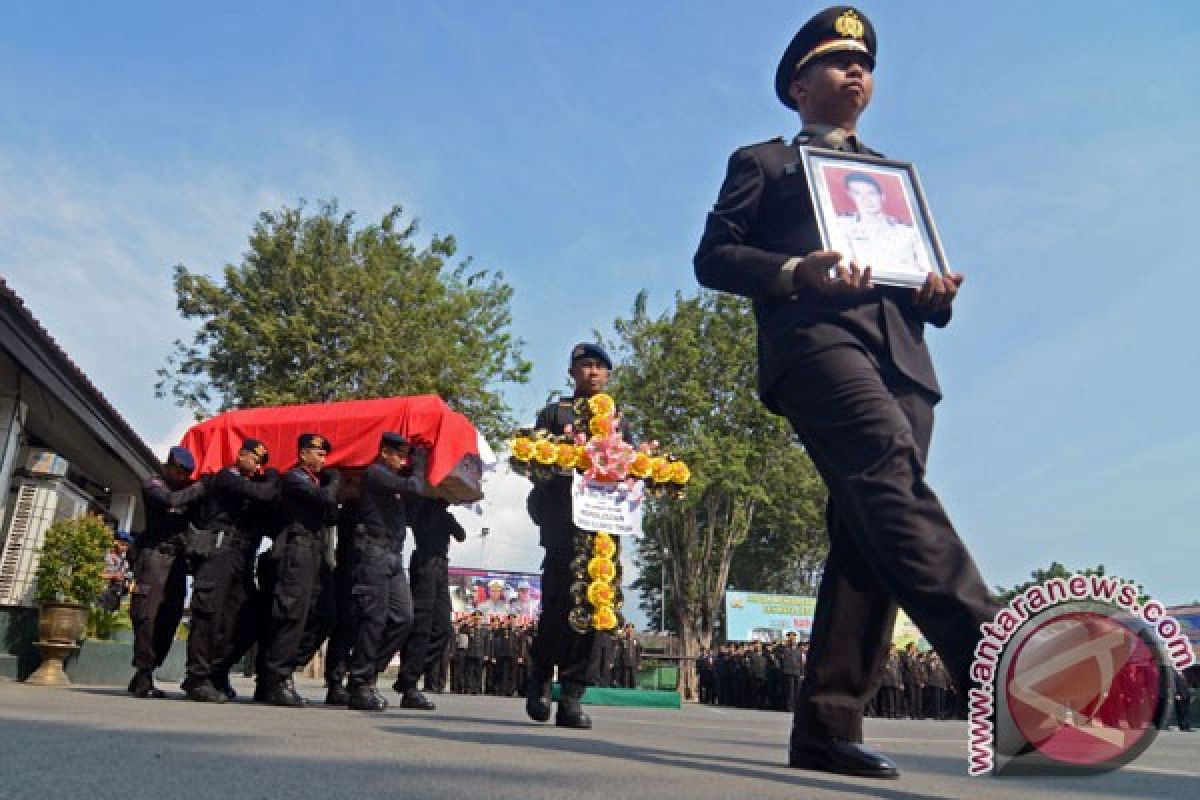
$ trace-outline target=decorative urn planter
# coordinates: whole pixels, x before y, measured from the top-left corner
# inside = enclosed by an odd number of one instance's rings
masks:
[[[64,661],[77,649],[86,629],[88,610],[86,605],[59,603],[44,603],[39,609],[39,640],[34,643],[42,655],[43,661],[36,671],[25,680],[28,684],[46,686],[60,686],[69,685],[70,681],[64,670]]]

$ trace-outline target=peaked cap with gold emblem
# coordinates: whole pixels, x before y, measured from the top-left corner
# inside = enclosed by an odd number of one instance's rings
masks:
[[[835,6],[826,9],[813,16],[793,37],[778,66],[775,79],[776,94],[784,105],[796,111],[796,107],[788,92],[794,73],[801,67],[827,54],[846,51],[858,52],[867,56],[873,68],[875,62],[876,46],[876,36],[873,26],[862,12],[848,6]]]

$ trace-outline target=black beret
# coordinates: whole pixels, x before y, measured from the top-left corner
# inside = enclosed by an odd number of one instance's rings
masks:
[[[826,9],[813,16],[794,36],[779,63],[775,79],[775,87],[778,98],[787,107],[796,110],[795,102],[789,97],[789,88],[796,69],[826,54],[842,51],[851,51],[865,54],[874,67],[876,51],[876,35],[873,27],[863,12],[848,6],[835,6]]]
[[[260,465],[268,464],[269,454],[264,442],[254,438],[246,438],[243,442],[240,449],[241,451],[254,454],[258,459]]]
[[[579,343],[572,348],[570,358],[570,364],[572,365],[577,361],[586,358],[594,358],[602,362],[608,370],[612,370],[613,366],[612,362],[608,354],[600,345],[589,343]]]
[[[327,454],[332,451],[332,446],[328,439],[320,434],[310,433],[305,433],[298,436],[298,450],[302,450],[311,448],[321,450]]]
[[[408,440],[401,434],[389,431],[382,434],[381,439],[381,446],[400,448],[408,446]]]

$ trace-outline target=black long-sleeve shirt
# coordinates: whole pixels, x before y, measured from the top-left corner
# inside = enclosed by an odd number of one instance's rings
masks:
[[[423,465],[415,465],[412,474],[397,473],[379,461],[367,466],[363,476],[361,487],[358,530],[361,534],[374,538],[385,538],[393,548],[402,548],[405,537],[407,524],[404,493],[416,493],[425,486]]]
[[[466,534],[461,525],[448,510],[448,502],[439,498],[430,498],[409,496],[412,506],[410,510],[409,521],[413,530],[417,558],[447,557],[451,537],[460,542],[465,540]]]
[[[173,540],[182,546],[188,524],[195,519],[197,503],[206,493],[206,486],[201,482],[195,482],[186,487],[172,490],[163,478],[155,476],[142,484],[142,495],[145,508],[146,529],[138,538],[137,545],[142,549]]]
[[[325,471],[319,476],[301,465],[296,465],[283,475],[280,487],[282,506],[287,528],[292,529],[298,528],[315,535],[320,533],[325,526],[335,524],[337,515],[337,492],[340,480],[336,473]]]
[[[273,472],[258,479],[247,478],[235,467],[229,467],[214,474],[209,480],[208,494],[202,506],[205,517],[203,528],[241,534],[245,539],[265,532],[260,529],[265,506],[273,503],[278,491],[278,474]]]

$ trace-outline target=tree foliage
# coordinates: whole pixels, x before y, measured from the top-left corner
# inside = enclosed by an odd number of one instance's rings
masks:
[[[505,382],[527,382],[530,364],[521,357],[522,342],[510,334],[512,289],[500,273],[476,268],[468,258],[450,266],[457,249],[453,236],[436,236],[422,249],[414,242],[418,223],[403,221],[399,205],[385,214],[379,224],[356,228],[353,212],[341,213],[335,203],[324,203],[312,214],[301,205],[260,213],[240,265],[226,265],[220,282],[179,265],[174,270],[174,286],[181,316],[201,323],[190,344],[178,340],[165,368],[159,371],[158,396],[169,396],[201,418],[215,411],[244,407],[433,393],[466,415],[485,433],[499,435],[510,427],[509,409],[498,390]]]
[[[765,572],[802,571],[824,561],[824,537],[818,537],[825,492],[810,461],[783,419],[769,413],[756,395],[755,324],[749,304],[733,296],[707,293],[692,297],[676,296],[674,308],[656,318],[649,317],[644,293],[637,297],[630,318],[615,321],[617,340],[613,345],[621,360],[611,386],[633,430],[644,438],[656,438],[666,450],[682,457],[692,466],[692,477],[684,500],[655,502],[647,509],[640,555],[643,572],[638,583],[649,611],[656,612],[664,549],[669,553],[666,570],[669,617],[689,656],[710,645],[734,559],[749,542],[754,549],[744,552]],[[745,574],[755,572],[748,562]]]
[[[1047,569],[1038,569],[1031,572],[1031,580],[1009,588],[997,586],[994,591],[999,602],[1006,604],[1019,594],[1035,585],[1040,585],[1052,579],[1059,578],[1065,579],[1078,572],[1087,575],[1103,576],[1106,574],[1104,565],[1099,565],[1080,571],[1070,570],[1060,563],[1054,560]]]

